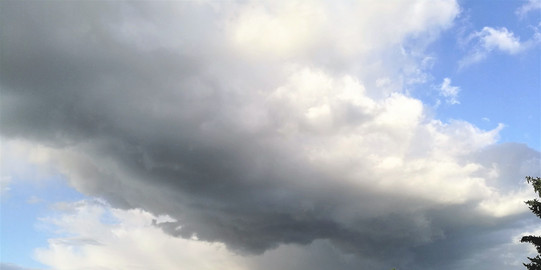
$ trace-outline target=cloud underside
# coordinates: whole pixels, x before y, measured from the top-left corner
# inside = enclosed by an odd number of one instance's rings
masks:
[[[136,267],[147,269],[216,269],[233,270],[310,269],[359,269],[359,267],[385,269],[392,267],[369,254],[357,254],[345,253],[327,239],[320,239],[306,245],[290,244],[282,245],[259,256],[240,256],[227,249],[222,243],[212,243],[201,241],[194,237],[189,239],[173,237],[164,233],[154,224],[162,224],[171,217],[158,217],[139,209],[123,210],[112,207],[100,200],[85,200],[56,206],[60,215],[41,219],[41,225],[52,226],[58,231],[67,236],[48,240],[47,247],[37,249],[34,256],[37,260],[55,269],[82,269],[104,267],[104,269],[128,269]],[[442,260],[431,257],[424,257],[416,266],[426,269],[496,269],[505,266],[520,270],[523,254],[536,254],[532,247],[519,243],[520,233],[525,229],[533,234],[539,234],[538,226],[534,223],[521,229],[511,228],[503,228],[483,234],[480,238],[471,236],[480,232],[475,230],[452,240],[448,240],[445,249],[434,245],[417,249],[424,249],[423,254],[443,252],[455,260],[452,268],[445,264],[433,267],[434,262],[425,262],[431,259]],[[459,243],[476,246],[465,249],[449,249],[450,245]],[[490,240],[490,245],[478,243],[480,239]],[[9,265],[1,265],[7,269],[24,269]],[[512,236],[513,241],[506,241],[502,235]],[[496,253],[499,259],[493,259]],[[471,255],[471,250],[477,250]]]
[[[5,2],[0,12],[6,24],[0,36],[3,47],[0,110],[4,148],[12,156],[56,168],[78,191],[105,199],[118,209],[140,208],[154,215],[168,214],[173,220],[155,224],[170,235],[218,243],[241,255],[280,251],[284,245],[313,251],[334,249],[341,256],[353,256],[352,266],[411,266],[458,270],[462,259],[484,248],[484,242],[477,243],[471,238],[486,237],[498,243],[508,243],[510,235],[492,237],[495,232],[514,226],[514,218],[524,213],[523,201],[532,195],[527,186],[519,184],[524,175],[539,173],[540,153],[519,144],[494,145],[502,125],[487,131],[463,121],[442,122],[428,115],[422,102],[405,94],[402,88],[423,76],[422,47],[448,27],[459,12],[455,1],[420,1],[389,5],[381,2],[342,3],[328,7],[325,2],[225,4],[213,2],[148,3],[92,2],[65,3]],[[250,269],[267,269],[263,261]],[[404,47],[422,48],[404,53]]]

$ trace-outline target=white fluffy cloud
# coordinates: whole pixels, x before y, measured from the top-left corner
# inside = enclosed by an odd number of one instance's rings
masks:
[[[49,246],[35,250],[35,258],[42,263],[55,269],[192,269],[196,270],[211,269],[221,269],[234,270],[247,269],[242,258],[228,251],[223,244],[203,242],[192,239],[177,238],[166,234],[152,224],[158,220],[156,216],[139,209],[125,210],[115,209],[100,201],[81,201],[73,203],[65,203],[56,207],[61,211],[59,216],[44,218],[41,222],[55,230],[60,237],[49,239]]]
[[[439,31],[450,26],[453,18],[458,14],[458,7],[455,1],[419,1],[415,3],[402,2],[388,3],[370,0],[366,1],[328,3],[324,1],[297,1],[253,2],[240,8],[227,25],[233,43],[245,52],[256,53],[260,56],[268,54],[273,57],[282,56],[302,55],[307,53],[312,57],[314,52],[323,48],[331,50],[333,54],[349,57],[355,57],[360,54],[388,48],[394,45],[401,44],[406,37],[419,35]]]
[[[491,27],[484,27],[481,31],[477,32],[472,35],[471,39],[476,40],[476,43],[472,52],[460,61],[460,66],[463,67],[479,62],[485,59],[492,51],[497,50],[511,54],[515,54],[523,50],[523,46],[517,37],[515,37],[513,33],[508,31],[506,28],[495,29]]]
[[[496,49],[507,53],[512,54],[518,53],[521,49],[521,44],[519,40],[513,33],[508,31],[504,26],[504,28],[496,29],[489,27],[484,27],[481,31],[475,34],[480,38],[482,46],[488,51]]]
[[[539,44],[540,38],[537,29],[533,36],[528,40],[521,42],[519,37],[515,36],[515,34],[504,27],[498,28],[489,27],[487,26],[480,31],[473,33],[468,39],[473,42],[472,48],[468,55],[461,60],[459,64],[463,67],[482,61],[492,52],[497,51],[512,55],[519,53],[532,48]]]

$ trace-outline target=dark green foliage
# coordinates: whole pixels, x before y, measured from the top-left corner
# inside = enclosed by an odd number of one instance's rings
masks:
[[[528,270],[541,270],[541,236],[533,236],[523,236],[520,242],[525,242],[533,244],[536,248],[539,254],[534,257],[528,257],[530,263],[524,264]],[[534,200],[529,200],[525,202],[533,213],[541,219],[541,202],[536,199],[532,199]],[[526,177],[527,182],[532,184],[533,187],[538,196],[541,197],[541,177],[532,178],[534,177]]]
[[[529,207],[531,211],[537,215],[537,216],[541,218],[541,202],[540,202],[536,199],[532,200],[530,200],[525,202]]]

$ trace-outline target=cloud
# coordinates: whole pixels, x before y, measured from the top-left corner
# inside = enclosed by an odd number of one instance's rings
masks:
[[[11,178],[7,176],[3,176],[1,177],[0,178],[0,194],[5,195],[10,189],[9,185],[11,181]]]
[[[342,253],[325,240],[317,240],[306,246],[290,245],[283,245],[260,256],[254,257],[240,256],[227,250],[223,244],[204,242],[195,238],[187,239],[173,237],[165,233],[152,224],[160,223],[160,218],[140,209],[123,210],[114,208],[100,200],[85,200],[71,203],[63,203],[63,208],[52,216],[41,219],[41,224],[56,231],[57,236],[48,240],[48,246],[35,249],[35,256],[41,262],[55,269],[130,269],[134,268],[155,269],[171,269],[188,268],[197,270],[206,269],[250,269],[254,270],[281,269],[329,269],[336,267],[343,269],[358,269],[358,265],[369,266],[377,268],[388,267],[368,256],[357,256]],[[496,241],[492,239],[491,247],[483,249],[480,253],[471,254],[457,263],[454,268],[444,265],[439,269],[468,269],[473,265],[480,268],[487,265],[487,258],[491,258],[489,264],[496,268],[503,266],[515,269],[517,265],[522,267],[520,257],[530,254],[534,254],[535,250],[531,251],[529,246],[519,243],[519,239],[523,232],[512,229],[506,229],[483,236],[500,239]],[[536,228],[533,222],[528,230]]]
[[[509,32],[506,28],[495,29],[490,27],[485,27],[482,31],[477,33],[480,37],[483,47],[489,51],[495,49],[511,54],[515,54],[521,50],[521,44],[518,38],[514,36],[513,32]]]
[[[455,1],[418,1],[392,5],[381,2],[339,3],[328,7],[325,2],[266,3],[258,1],[237,4],[186,2],[97,2],[41,3],[10,2],[4,5],[2,16],[13,22],[1,32],[5,54],[2,60],[0,112],[2,119],[1,133],[7,148],[17,149],[18,155],[64,175],[71,185],[87,195],[101,197],[118,209],[143,209],[135,216],[147,216],[143,232],[162,240],[147,243],[180,242],[198,238],[193,251],[208,249],[207,241],[237,254],[259,256],[269,253],[278,256],[321,258],[350,260],[351,268],[375,266],[382,267],[455,269],[456,262],[482,250],[482,244],[454,242],[501,230],[528,211],[514,206],[526,187],[515,184],[525,175],[538,173],[540,153],[519,144],[495,145],[503,124],[486,131],[464,121],[443,122],[430,116],[422,102],[408,95],[403,88],[412,77],[418,78],[425,64],[416,62],[427,58],[421,50],[435,35],[450,27],[459,10]],[[51,243],[42,260],[57,266],[54,254],[63,254],[75,263],[89,261],[66,247],[80,244],[110,259],[110,238],[98,238],[88,234],[89,226],[101,228],[94,233],[110,236],[110,226],[68,219],[62,221],[81,236]],[[173,219],[154,225],[177,238],[168,238],[146,223],[150,217],[168,214]],[[487,147],[499,153],[517,153],[508,160],[484,162]],[[101,215],[103,208],[88,208],[92,217]],[[441,256],[455,249],[470,252]],[[414,69],[402,70],[404,62]],[[431,252],[438,245],[440,253]],[[299,10],[300,17],[290,15]],[[127,249],[138,248],[122,244]]]
[[[521,42],[519,37],[515,36],[513,32],[504,27],[498,29],[486,26],[480,31],[473,33],[469,38],[469,40],[474,42],[472,49],[458,64],[463,67],[482,61],[491,53],[495,51],[498,51],[512,55],[518,54],[535,46],[539,43],[539,35],[536,31],[532,38],[524,42]]]
[[[392,5],[371,0],[369,1],[352,2],[342,1],[331,5],[323,1],[293,1],[288,3],[254,2],[239,8],[238,12],[226,26],[234,45],[243,51],[256,54],[260,57],[270,56],[274,57],[298,55],[303,55],[305,50],[311,58],[322,48],[331,51],[324,54],[331,54],[336,57],[358,57],[359,53],[378,51],[389,46],[402,43],[405,38],[438,31],[449,26],[459,10],[455,1],[419,1],[413,6],[406,3],[399,2]],[[369,23],[376,23],[379,27],[374,27]],[[433,13],[437,10],[442,13]]]
[[[0,262],[0,269],[3,270],[36,270],[38,269],[34,269],[22,267],[14,264],[2,262]]]
[[[529,12],[541,9],[541,1],[537,0],[529,0],[529,1],[518,8],[515,12],[518,16],[522,18],[526,16]]]
[[[54,217],[44,218],[41,222],[48,226],[52,226],[59,234],[57,238],[49,239],[47,247],[40,248],[35,251],[35,256],[37,260],[55,269],[149,269],[248,269],[243,265],[242,258],[226,250],[223,244],[202,242],[195,240],[176,238],[163,233],[160,229],[152,225],[158,217],[139,209],[123,210],[112,208],[102,202],[89,200],[70,203],[65,205],[64,211]],[[66,211],[67,206],[71,211]]]
[[[452,86],[451,83],[451,79],[447,78],[445,78],[440,86],[440,95],[444,97],[445,98],[447,103],[452,104],[457,104],[461,103],[457,99],[460,88],[456,86]]]

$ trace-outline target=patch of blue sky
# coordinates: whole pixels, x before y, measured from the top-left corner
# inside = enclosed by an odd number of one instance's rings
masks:
[[[482,128],[490,128],[501,122],[506,126],[500,133],[501,141],[523,142],[536,149],[541,149],[540,135],[541,125],[541,94],[539,88],[541,84],[539,62],[540,53],[536,51],[531,51],[527,58],[504,55],[493,55],[478,66],[472,66],[469,71],[460,74],[454,78],[453,83],[461,87],[460,97],[461,103],[458,109],[447,106],[440,109],[440,113],[449,117],[464,119],[473,123]]]
[[[34,268],[44,268],[46,267],[33,258],[34,250],[39,247],[44,247],[48,246],[47,239],[54,238],[55,232],[50,230],[39,223],[40,218],[52,215],[55,211],[52,206],[57,202],[76,201],[87,198],[85,196],[69,186],[66,182],[64,178],[58,175],[42,177],[38,180],[34,179],[21,179],[16,176],[9,182],[9,190],[2,195],[0,206],[1,213],[0,252],[0,262],[16,264],[23,267]]]
[[[540,28],[541,14],[539,10],[534,10],[522,15],[516,12],[529,1],[490,1],[460,1],[462,12],[452,28],[447,31],[429,47],[428,53],[433,55],[436,60],[433,67],[430,71],[432,78],[427,85],[422,86],[425,91],[415,91],[414,95],[435,108],[436,118],[446,121],[453,119],[465,120],[484,130],[492,130],[501,123],[506,126],[500,133],[500,142],[515,142],[524,143],[537,150],[541,150],[541,53],[538,42],[517,53],[511,53],[496,49],[486,52],[482,60],[460,67],[462,62],[480,47],[479,38],[474,36],[486,27],[499,30],[506,29],[523,44],[532,43],[536,32],[536,26]],[[450,78],[452,86],[459,87],[458,104],[447,104],[445,98],[439,95],[439,88],[445,78]]]
[[[480,27],[488,26],[497,27],[509,27],[513,28],[516,26],[520,27],[524,22],[519,22],[519,17],[516,12],[520,7],[528,3],[528,0],[459,0],[458,2],[462,9],[462,16],[466,16],[473,26]]]

